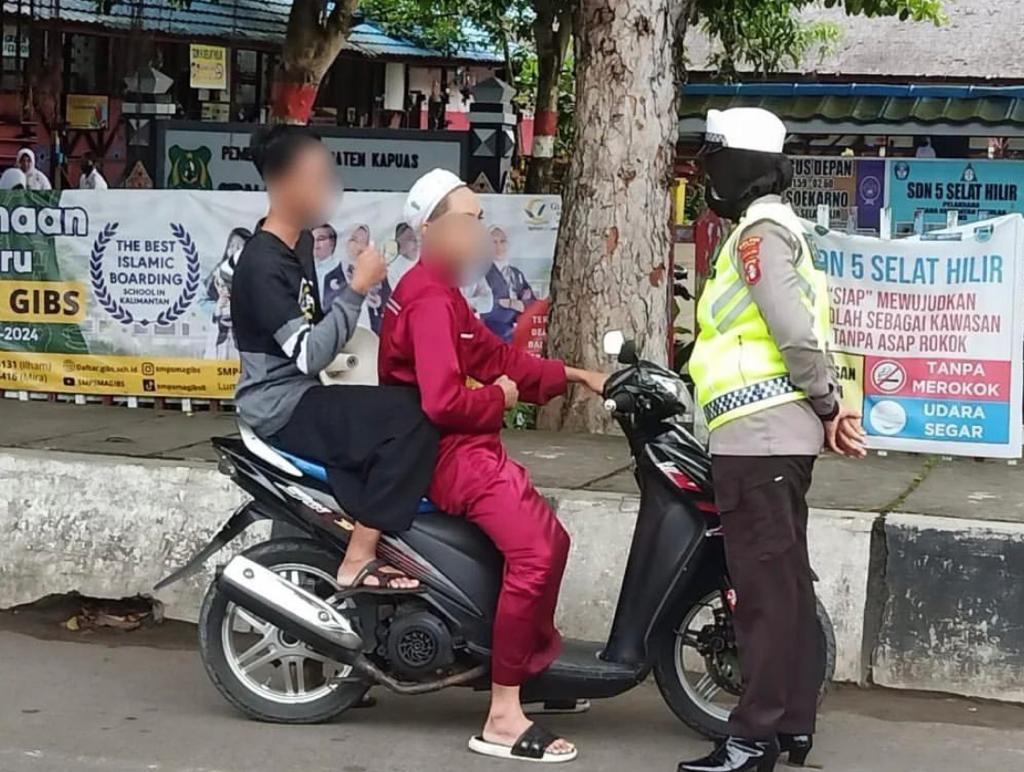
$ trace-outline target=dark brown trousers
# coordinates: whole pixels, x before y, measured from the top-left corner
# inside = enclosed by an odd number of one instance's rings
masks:
[[[816,602],[807,545],[808,494],[815,458],[810,456],[713,456],[714,487],[724,531],[728,568],[737,597],[734,624],[745,691],[729,720],[729,734],[746,739],[766,740],[778,733],[813,734],[824,652],[816,612]]]

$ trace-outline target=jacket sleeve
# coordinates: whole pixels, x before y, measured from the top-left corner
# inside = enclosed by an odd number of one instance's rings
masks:
[[[347,285],[336,296],[320,321],[314,324],[306,318],[286,275],[279,271],[270,275],[263,286],[256,288],[260,298],[259,309],[265,330],[270,331],[286,357],[292,360],[302,373],[316,375],[337,356],[355,331],[364,297]],[[311,284],[310,291],[316,291]]]
[[[473,318],[471,330],[472,340],[468,342],[468,372],[474,378],[485,383],[491,383],[502,375],[506,375],[518,384],[521,400],[538,404],[545,404],[555,397],[565,394],[567,386],[565,364],[559,360],[540,358],[506,344],[492,332],[479,319]]]
[[[742,263],[736,268],[747,282],[751,297],[757,305],[782,356],[793,384],[807,395],[816,414],[825,420],[833,417],[838,409],[836,389],[828,356],[822,349],[817,339],[813,316],[801,298],[803,280],[797,271],[796,263],[801,253],[800,245],[789,231],[770,221],[761,221],[750,225],[739,237],[737,254]]]
[[[470,389],[460,368],[457,346],[460,336],[455,309],[450,299],[440,296],[427,296],[418,300],[404,311],[408,316],[406,327],[412,347],[417,384],[420,392],[422,410],[441,431],[470,434],[488,434],[499,432],[503,426],[504,406],[504,394],[500,387],[492,385],[477,389]]]

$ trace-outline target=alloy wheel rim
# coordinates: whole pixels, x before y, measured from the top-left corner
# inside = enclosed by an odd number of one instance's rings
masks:
[[[678,629],[675,640],[675,654],[674,659],[677,678],[689,699],[706,714],[716,720],[724,722],[728,720],[733,705],[727,706],[714,701],[715,697],[726,694],[713,675],[707,671],[707,664],[703,656],[696,650],[694,638],[705,623],[698,620],[702,612],[712,612],[723,605],[721,594],[716,591],[705,596],[688,611]],[[695,674],[693,667],[688,671],[687,665],[699,660],[700,667],[695,671],[701,675],[695,680],[690,677]],[[693,654],[689,657],[685,656],[688,648]]]
[[[332,661],[283,631],[230,601],[227,606],[221,628],[222,645],[228,666],[235,678],[250,692],[278,704],[297,705],[314,702],[334,692],[351,674],[352,668]],[[312,591],[319,583],[327,583],[331,596],[340,589],[334,576],[306,564],[289,563],[267,567],[272,571],[303,588]],[[237,645],[241,636],[247,636],[243,644]]]

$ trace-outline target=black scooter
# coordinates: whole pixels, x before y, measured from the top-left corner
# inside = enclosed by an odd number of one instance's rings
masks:
[[[410,531],[383,539],[379,555],[423,583],[420,595],[383,595],[340,591],[333,578],[353,524],[331,497],[322,467],[271,448],[242,426],[240,438],[214,438],[221,470],[252,496],[190,562],[160,583],[158,588],[196,573],[205,561],[258,520],[280,521],[300,530],[306,537],[274,539],[249,548],[219,570],[204,599],[199,626],[201,655],[208,674],[225,698],[250,717],[272,722],[311,723],[328,720],[360,702],[370,687],[378,685],[409,696],[458,685],[487,689],[492,620],[502,579],[502,556],[477,527],[425,505]],[[736,599],[729,582],[717,513],[711,496],[710,461],[705,449],[679,421],[691,399],[677,373],[637,358],[635,345],[610,332],[605,348],[617,350],[622,369],[607,380],[605,404],[622,426],[634,457],[641,504],[613,624],[607,642],[565,640],[563,655],[546,671],[523,687],[524,699],[574,705],[577,700],[614,697],[642,683],[653,670],[664,699],[681,720],[706,737],[722,737],[729,712],[743,689],[731,617]],[[830,619],[819,605],[822,644],[828,654],[822,676],[824,687],[834,670],[834,639]]]

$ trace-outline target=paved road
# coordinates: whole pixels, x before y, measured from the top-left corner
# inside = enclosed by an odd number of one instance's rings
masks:
[[[0,616],[0,772],[262,772],[271,770],[313,772],[500,772],[517,766],[469,756],[463,745],[480,720],[486,697],[458,690],[416,699],[381,694],[377,708],[351,712],[334,724],[311,727],[264,726],[238,717],[208,683],[191,643],[191,630],[182,625],[117,637],[63,633],[52,623],[30,625],[22,617]],[[829,698],[814,759],[830,772],[999,772],[1024,768],[1024,708],[931,696],[841,688]],[[706,745],[680,726],[662,704],[654,688],[645,686],[619,699],[596,705],[590,715],[560,718],[549,723],[579,743],[582,758],[569,768],[582,772],[671,771],[681,757],[699,753]]]

